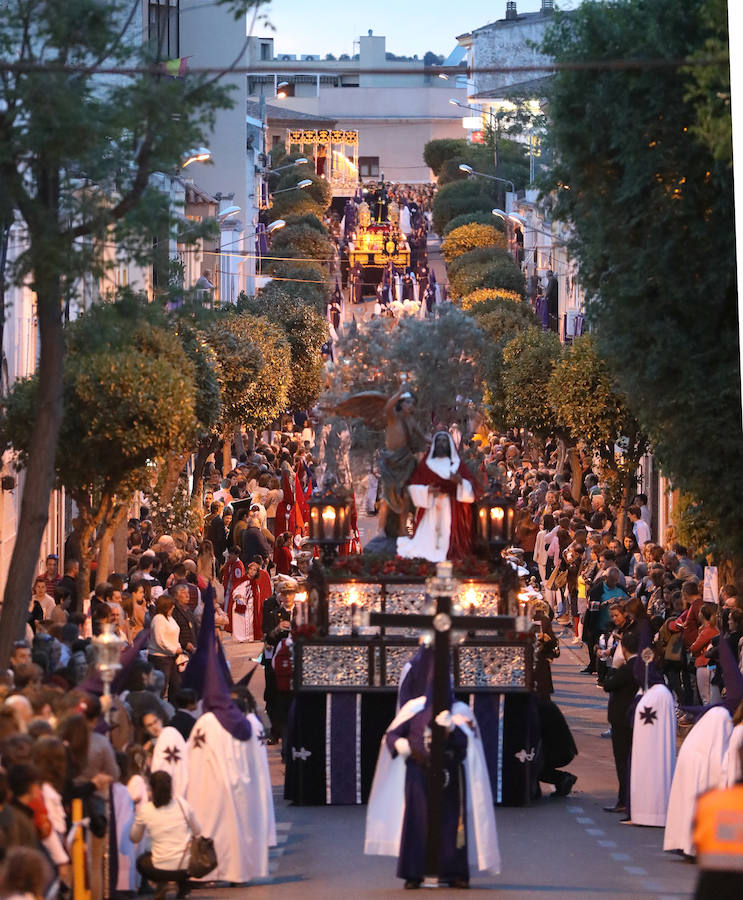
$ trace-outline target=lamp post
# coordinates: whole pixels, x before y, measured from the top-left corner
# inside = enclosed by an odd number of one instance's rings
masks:
[[[495,168],[497,168],[498,163],[497,154],[497,134],[495,120],[495,115],[491,109],[486,109],[484,110],[477,107],[462,103],[454,98],[450,98],[448,102],[452,105],[456,106],[460,108],[470,110],[482,115],[483,112],[487,112],[490,124],[493,134],[493,149],[494,155],[493,159]]]
[[[503,559],[502,552],[513,540],[515,516],[515,505],[513,499],[505,493],[499,482],[491,481],[488,491],[475,502],[474,519],[474,545],[476,550],[489,557],[499,577],[501,599],[506,601],[502,614],[516,615],[514,594],[519,582],[518,577],[510,565]]]
[[[124,642],[114,631],[114,623],[104,623],[98,636],[92,638],[92,642],[96,652],[96,665],[104,687],[104,697],[111,698],[111,684],[116,674],[121,667],[120,657]],[[106,704],[110,709],[110,702]]]
[[[309,512],[309,543],[320,547],[322,563],[326,567],[330,565],[335,557],[339,546],[350,539],[350,506],[347,492],[340,487],[334,477],[330,476],[325,481],[322,489],[312,495],[308,502]]]
[[[201,147],[199,148],[193,148],[187,151],[184,161],[181,164],[181,169],[183,169],[195,162],[204,162],[211,159],[211,153],[209,149],[205,147]]]
[[[266,174],[271,174],[299,165],[307,164],[309,159],[301,157],[288,164],[271,169],[266,169]]]
[[[514,183],[509,179],[476,171],[470,166],[466,164],[459,164],[459,170],[466,173],[466,174],[481,177],[510,185],[510,192],[515,195],[516,192]]]
[[[309,187],[313,183],[311,179],[303,179],[295,185],[291,187],[279,190],[272,192],[271,196],[275,196],[279,194]]]

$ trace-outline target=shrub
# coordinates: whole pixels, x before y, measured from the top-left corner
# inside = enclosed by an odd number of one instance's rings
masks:
[[[468,224],[449,232],[442,245],[442,252],[447,263],[451,262],[457,257],[475,248],[492,247],[505,248],[506,243],[504,235],[491,224],[486,225],[480,224]]]
[[[437,139],[427,142],[423,151],[423,157],[425,162],[432,170],[437,177],[441,168],[447,160],[459,156],[463,157],[467,153],[468,143],[465,139],[459,139],[445,138],[443,139]]]
[[[501,301],[511,301],[522,302],[522,296],[518,293],[514,291],[503,289],[496,289],[480,288],[461,298],[461,305],[462,309],[477,315],[490,311],[498,307]]]
[[[279,257],[295,257],[305,259],[309,258],[324,263],[329,263],[333,255],[333,249],[328,239],[316,229],[306,224],[292,225],[288,225],[274,234],[272,241],[270,256]]]
[[[451,219],[465,213],[481,212],[489,214],[495,204],[495,191],[493,187],[497,183],[481,179],[452,182],[440,188],[435,197],[433,207],[433,229],[440,234]]]
[[[504,232],[504,226],[502,220],[493,216],[489,210],[488,212],[482,212],[466,213],[455,217],[449,221],[443,231],[443,236],[446,237],[451,231],[464,225],[473,224],[491,225],[501,232]]]
[[[311,213],[306,213],[301,215],[291,214],[285,217],[286,227],[301,226],[307,226],[318,231],[324,235],[328,234],[327,229],[319,217]]]
[[[469,294],[480,288],[503,289],[516,292],[523,297],[525,287],[524,276],[506,251],[487,248],[478,248],[459,257],[449,266],[449,292],[452,297],[459,298]]]
[[[493,344],[498,344],[506,341],[527,328],[537,327],[537,320],[529,304],[517,299],[500,299],[478,304],[476,308],[467,312],[474,317],[481,330],[488,335]]]

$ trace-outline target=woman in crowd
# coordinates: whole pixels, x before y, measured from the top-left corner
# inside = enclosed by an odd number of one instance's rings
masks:
[[[150,626],[150,634],[148,648],[148,658],[152,665],[163,673],[165,681],[164,697],[173,696],[180,685],[180,677],[176,663],[176,658],[183,652],[179,642],[180,634],[180,627],[173,617],[174,602],[170,594],[162,594],[155,603],[155,613]]]

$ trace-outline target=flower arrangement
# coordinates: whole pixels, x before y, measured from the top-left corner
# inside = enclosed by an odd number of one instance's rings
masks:
[[[390,311],[391,310],[396,318],[399,318],[405,316],[417,316],[420,310],[420,301],[408,300],[403,301],[395,300],[389,304]]]
[[[434,576],[436,569],[435,564],[423,558],[413,558],[391,557],[380,554],[364,554],[336,558],[330,567],[328,573],[329,579],[334,581],[349,580],[422,580]],[[496,581],[496,577],[488,560],[471,556],[459,561],[454,561],[454,577],[462,579],[472,579],[480,581]]]

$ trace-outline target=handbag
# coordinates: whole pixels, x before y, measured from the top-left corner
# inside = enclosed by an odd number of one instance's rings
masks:
[[[188,854],[188,861],[185,867],[190,878],[201,878],[213,871],[217,865],[217,857],[213,839],[200,835],[191,837],[187,844],[182,857],[179,868],[184,869],[183,862]],[[178,799],[175,799],[190,831],[190,826],[186,815]]]
[[[551,590],[560,590],[567,584],[567,571],[561,564],[555,568],[547,580],[545,587]]]

